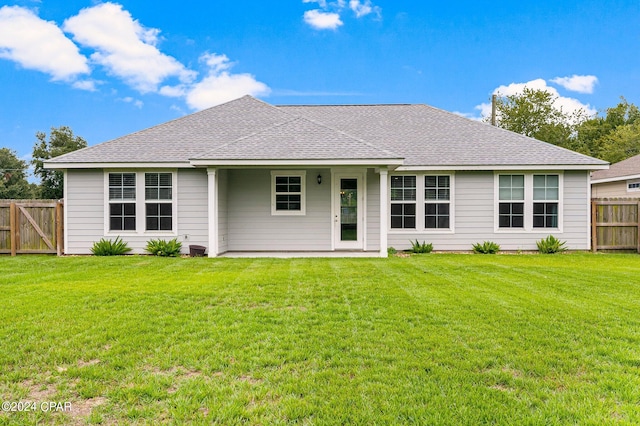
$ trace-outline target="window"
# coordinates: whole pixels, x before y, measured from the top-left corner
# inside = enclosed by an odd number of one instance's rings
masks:
[[[177,235],[176,205],[177,177],[176,171],[106,171],[104,175],[104,228],[105,236],[118,235],[125,231],[131,234],[143,235],[148,232],[154,235]]]
[[[430,229],[435,229],[450,228],[450,191],[451,181],[450,176],[444,175],[442,176],[425,176],[425,228]]]
[[[528,232],[553,228],[558,232],[562,232],[562,209],[563,173],[539,173],[506,174],[495,174],[496,205],[495,209],[496,215],[495,222],[496,230]]]
[[[524,228],[524,175],[499,175],[499,228]]]
[[[533,228],[558,228],[558,222],[559,183],[559,175],[533,175]]]
[[[627,188],[628,192],[631,192],[640,191],[640,182],[636,181],[632,182],[628,182],[627,184]]]
[[[277,215],[305,215],[305,172],[287,171],[281,172],[272,172],[272,214]]]
[[[391,228],[402,229],[416,229],[416,200],[417,190],[416,186],[417,176],[391,176]]]
[[[171,231],[173,227],[172,181],[172,173],[145,173],[145,203],[146,231]]]
[[[108,178],[109,210],[109,231],[136,231],[136,177],[135,173],[109,173]]]

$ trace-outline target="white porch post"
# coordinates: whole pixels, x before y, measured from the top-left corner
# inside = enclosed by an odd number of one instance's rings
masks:
[[[387,231],[388,211],[388,169],[379,169],[380,179],[380,248],[380,257],[388,257],[387,245],[388,243]]]
[[[208,238],[209,242],[208,246],[208,257],[217,257],[218,251],[218,204],[217,200],[218,196],[218,191],[217,170],[212,168],[207,168],[208,182],[208,226],[209,234]]]

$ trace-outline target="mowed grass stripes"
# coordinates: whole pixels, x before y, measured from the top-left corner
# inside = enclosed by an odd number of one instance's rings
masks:
[[[72,402],[71,412],[0,412],[0,424],[67,423],[122,424],[190,423],[208,424],[640,424],[640,258],[636,255],[463,255],[433,254],[403,258],[375,259],[172,259],[138,256],[107,258],[26,256],[0,259],[0,400]]]

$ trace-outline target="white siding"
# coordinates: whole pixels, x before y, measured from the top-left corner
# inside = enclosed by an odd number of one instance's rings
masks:
[[[227,219],[228,243],[228,251],[291,251],[295,250],[306,251],[316,251],[331,250],[331,234],[332,230],[331,213],[331,191],[330,172],[327,168],[322,170],[314,169],[306,170],[306,214],[297,216],[271,215],[271,171],[267,169],[237,169],[228,171],[227,196],[227,207],[229,214]],[[323,177],[322,185],[317,183],[316,177],[320,173]]]
[[[406,249],[411,247],[409,240],[419,240],[433,243],[435,250],[470,250],[473,243],[489,240],[498,243],[503,250],[536,250],[536,241],[551,234],[566,242],[570,249],[589,249],[589,236],[588,175],[586,171],[565,171],[564,176],[563,205],[563,232],[538,230],[530,232],[495,231],[494,172],[455,172],[455,232],[424,232],[389,230],[388,245],[398,249]],[[416,221],[425,220],[419,216]]]

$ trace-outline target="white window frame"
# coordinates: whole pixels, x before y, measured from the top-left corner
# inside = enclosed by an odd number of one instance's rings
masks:
[[[508,170],[494,171],[494,232],[499,233],[563,233],[563,226],[564,184],[564,175],[562,171],[548,171],[544,170],[536,171]],[[499,225],[499,205],[501,201],[499,198],[499,177],[502,175],[524,175],[524,228],[501,228]],[[554,228],[547,228],[543,227],[537,228],[533,228],[533,206],[534,202],[558,202],[558,227]],[[558,200],[534,200],[533,195],[533,175],[558,175]]]
[[[422,217],[422,222],[423,226],[426,231],[438,231],[442,230],[447,231],[452,229],[452,223],[453,217],[452,213],[453,205],[453,175],[443,174],[423,174],[421,177],[423,187],[422,192],[424,198],[423,205],[424,211]],[[441,204],[448,204],[449,208],[449,227],[445,228],[430,228],[426,226],[426,204],[432,204],[436,205]],[[427,189],[426,182],[426,178],[430,176],[435,177],[437,182],[438,178],[445,176],[449,177],[449,198],[446,200],[435,198],[437,199],[428,199],[425,194]],[[436,182],[436,195],[439,188]]]
[[[631,181],[626,181],[627,191],[628,192],[639,192],[640,190],[640,180],[633,180]]]
[[[451,171],[443,171],[431,172],[425,171],[417,172],[396,173],[389,173],[388,178],[388,190],[389,194],[387,198],[388,207],[387,222],[388,235],[413,235],[418,233],[423,234],[451,234],[455,233],[455,172]],[[391,178],[394,176],[416,176],[416,228],[391,228]],[[425,176],[448,176],[450,181],[449,196],[449,228],[426,228],[425,224],[426,218],[425,204],[430,203],[441,204],[446,200],[426,200],[425,193]],[[397,201],[397,203],[405,203],[402,201]]]
[[[138,211],[138,195],[137,193],[138,177],[135,172],[127,171],[110,171],[105,174],[106,187],[105,190],[105,197],[107,201],[105,208],[105,229],[111,233],[133,234],[137,233],[138,227],[137,219]],[[135,229],[131,230],[111,230],[111,204],[133,204],[135,208]],[[109,177],[113,174],[118,174],[122,175],[127,174],[133,174],[135,182],[134,191],[135,199],[127,198],[115,198],[113,200],[110,196],[110,191],[111,187]],[[121,185],[122,190],[124,191],[124,185]]]
[[[557,203],[557,222],[559,225],[560,217],[560,175],[557,173],[533,173],[532,176],[533,199],[532,206],[532,226],[535,231],[548,229],[555,230],[559,227],[535,227],[533,224],[533,218],[535,214],[533,211],[533,205],[537,203],[547,204],[550,203]],[[546,191],[547,187],[546,184],[548,176],[558,176],[558,197],[555,199],[546,199]],[[535,199],[535,176],[545,176],[545,199]]]
[[[419,229],[419,220],[420,216],[418,214],[418,200],[419,182],[420,176],[415,174],[408,173],[406,174],[395,174],[389,177],[389,183],[389,229],[396,231],[414,231]],[[413,200],[409,199],[393,200],[391,196],[393,192],[392,182],[394,177],[415,177],[415,197]],[[414,228],[407,228],[403,227],[397,228],[392,228],[392,211],[394,205],[414,205]],[[404,194],[405,187],[403,185],[402,189]],[[402,216],[404,219],[404,210]]]
[[[300,170],[271,170],[271,214],[275,216],[302,216],[306,215],[306,171]],[[276,193],[276,177],[300,177],[301,183],[301,189],[300,193]],[[300,210],[276,210],[276,194],[289,194],[300,195]]]
[[[166,237],[178,237],[178,174],[177,169],[146,169],[142,170],[122,169],[104,169],[104,204],[103,208],[104,216],[104,237],[112,237],[121,235],[138,236],[143,236],[151,238]],[[172,231],[146,231],[146,218],[145,173],[171,173],[172,177]],[[136,231],[126,231],[110,230],[110,214],[109,205],[112,200],[109,200],[109,173],[134,173],[136,176]]]

